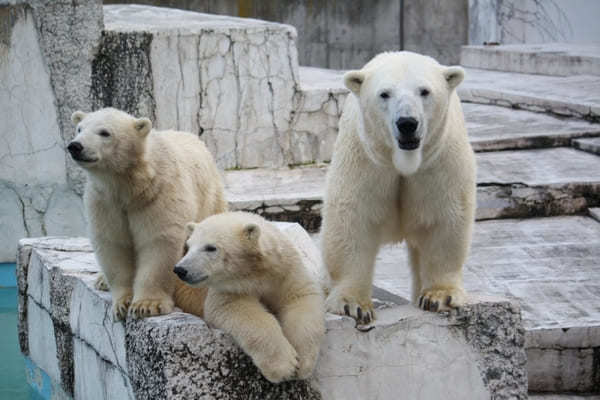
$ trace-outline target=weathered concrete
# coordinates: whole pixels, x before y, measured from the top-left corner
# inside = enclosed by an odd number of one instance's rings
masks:
[[[600,80],[597,76],[585,75],[562,77],[492,71],[480,69],[467,68],[467,77],[464,83],[458,87],[458,93],[462,101],[486,104],[492,104],[541,112],[545,112],[565,116],[572,116],[596,121],[600,120]]]
[[[561,118],[554,116],[522,110],[481,104],[463,103],[463,108],[470,140],[472,146],[475,151],[489,151],[566,146],[570,146],[572,139],[584,136],[600,136],[600,124],[596,124],[571,118]]]
[[[526,333],[526,345],[528,357],[529,388],[536,391],[577,392],[596,392],[599,383],[596,368],[597,353],[600,349],[600,309],[595,305],[600,304],[600,269],[597,264],[600,257],[600,223],[590,218],[577,216],[519,220],[501,220],[478,222],[475,226],[471,253],[464,270],[465,287],[469,292],[495,294],[517,299],[521,305]],[[385,246],[378,254],[374,284],[401,297],[410,297],[410,275],[406,251],[403,246]]]
[[[600,158],[587,153],[567,148],[477,153],[478,173],[478,206],[475,217],[480,220],[484,219],[543,216],[584,213],[588,207],[600,206],[600,178],[597,173],[600,169]],[[299,222],[308,230],[315,231],[320,225],[320,211],[325,185],[326,166],[312,165],[291,169],[267,170],[263,169],[227,171],[225,175],[226,195],[233,209],[257,212],[269,219]]]
[[[600,156],[600,138],[586,138],[584,139],[578,139],[572,141],[574,147],[578,149],[592,153]]]
[[[403,49],[431,56],[443,64],[451,65],[459,63],[461,46],[468,43],[468,0],[402,0],[403,9],[402,32]]]
[[[0,209],[0,262],[14,261],[18,239],[26,236],[83,234],[84,221],[80,199],[82,176],[62,149],[73,133],[69,115],[79,107],[89,107],[91,60],[99,41],[102,24],[101,0],[54,1],[28,0],[24,1],[0,1],[0,118],[2,122],[0,154],[0,196],[3,200]]]
[[[590,208],[589,211],[590,216],[600,222],[600,208]]]
[[[560,76],[583,75],[600,75],[600,44],[581,44],[547,43],[545,44],[522,44],[491,46],[463,46],[461,52],[460,65],[467,67],[500,71]]]
[[[327,317],[327,333],[314,377],[308,381],[273,385],[264,379],[250,361],[224,332],[207,327],[199,318],[179,312],[138,321],[129,320],[124,324],[112,322],[109,294],[92,288],[97,268],[87,239],[40,238],[23,240],[20,245],[18,270],[20,303],[25,307],[20,314],[20,330],[24,352],[74,399],[145,398],[179,399],[200,396],[224,398],[346,399],[350,397],[396,399],[399,383],[410,398],[419,399],[439,398],[462,399],[467,392],[472,399],[526,399],[526,383],[524,334],[517,305],[500,298],[474,296],[461,311],[443,314],[425,313],[409,305],[394,306],[388,303],[378,310],[378,321],[368,333],[356,330],[351,319],[334,316]],[[295,224],[280,224],[281,229],[304,249],[301,253],[310,266],[320,265],[319,253],[306,233]],[[382,296],[387,302],[395,297],[389,294]]]

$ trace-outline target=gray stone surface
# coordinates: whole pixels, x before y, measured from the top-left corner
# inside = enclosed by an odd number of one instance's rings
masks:
[[[138,321],[129,320],[124,324],[112,322],[109,294],[94,290],[93,283],[97,269],[87,240],[75,239],[42,238],[22,240],[18,267],[20,296],[30,311],[19,324],[30,325],[24,336],[29,340],[29,356],[38,364],[75,399],[146,398],[180,399],[194,397],[229,398],[347,399],[352,397],[397,399],[399,383],[410,398],[419,399],[441,398],[460,399],[467,393],[474,399],[525,399],[527,390],[523,331],[518,305],[500,298],[476,296],[459,312],[435,314],[423,312],[409,305],[394,306],[386,305],[378,311],[378,320],[368,332],[356,330],[351,319],[334,316],[327,316],[327,333],[314,377],[308,381],[272,385],[264,379],[250,361],[224,332],[208,328],[199,318],[179,312]],[[281,229],[302,245],[302,254],[312,266],[320,265],[317,251],[307,233],[294,224],[279,224]],[[72,345],[66,348],[52,332],[70,336]],[[67,351],[72,363],[60,363]],[[395,299],[390,293],[385,299]]]
[[[450,65],[459,64],[461,46],[468,43],[468,32],[469,26],[468,0],[402,0],[403,11],[401,24],[403,45],[401,49],[412,51],[431,56],[443,64]]]
[[[541,112],[548,112],[553,114],[583,118],[595,121],[600,120],[600,80],[597,76],[583,75],[564,77],[535,75],[467,68],[467,75],[465,81],[458,88],[458,93],[462,101],[486,104],[492,104]]]
[[[571,118],[561,118],[545,114],[509,108],[481,104],[463,103],[463,108],[470,140],[472,146],[475,151],[492,151],[512,149],[541,148],[545,147],[570,146],[572,139],[584,136],[595,136],[600,135],[600,124],[596,124]]]
[[[520,44],[493,46],[462,46],[460,64],[468,67],[500,71],[560,76],[583,75],[600,75],[600,44],[581,44],[548,43],[544,44]]]
[[[590,208],[589,211],[591,217],[599,221],[600,223],[600,208]]]
[[[544,216],[583,213],[589,208],[600,205],[600,180],[596,171],[600,170],[600,158],[587,153],[567,148],[477,153],[478,171],[478,206],[475,217],[480,220],[498,218]],[[325,186],[326,167],[312,165],[297,168],[273,170],[259,169],[235,171],[227,171],[225,175],[226,195],[232,209],[257,212],[270,219],[300,222],[307,230],[314,231],[320,226],[320,209]]]
[[[592,153],[600,156],[600,138],[582,138],[578,139],[572,141],[574,147],[578,149]]]
[[[576,216],[518,220],[501,220],[478,222],[475,227],[471,253],[465,266],[464,279],[466,289],[472,293],[486,293],[505,296],[519,301],[523,311],[528,361],[529,386],[530,390],[563,392],[570,391],[584,393],[597,390],[598,381],[596,361],[600,345],[600,301],[598,258],[600,260],[600,223],[590,218]],[[401,297],[408,297],[410,293],[410,276],[406,252],[403,246],[385,246],[378,254],[374,284]]]

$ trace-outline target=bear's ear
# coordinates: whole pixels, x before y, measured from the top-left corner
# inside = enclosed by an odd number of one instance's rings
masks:
[[[152,122],[147,118],[139,118],[141,119],[136,119],[134,123],[134,127],[139,134],[143,137],[147,136],[147,134],[151,131],[152,127]]]
[[[358,70],[349,71],[344,74],[343,78],[345,86],[354,93],[358,95],[360,93],[360,89],[365,77],[365,72]]]
[[[445,67],[443,74],[445,79],[448,83],[450,89],[456,88],[463,80],[465,76],[464,69],[458,66],[451,66],[449,67]]]
[[[193,222],[190,222],[186,224],[185,228],[186,240],[191,236],[197,224]]]
[[[84,119],[86,115],[87,114],[83,112],[78,110],[79,111],[75,111],[71,116],[71,121],[76,125]]]
[[[250,240],[250,241],[255,243],[257,242],[259,237],[260,237],[260,229],[258,225],[253,223],[249,223],[244,226],[243,231],[243,235],[245,239]]]

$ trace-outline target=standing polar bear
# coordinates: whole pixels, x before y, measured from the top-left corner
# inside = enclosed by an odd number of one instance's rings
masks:
[[[170,131],[153,131],[151,121],[145,118],[137,119],[126,113],[112,108],[106,108],[88,114],[78,111],[72,114],[72,122],[77,125],[77,135],[68,146],[68,150],[75,161],[86,170],[88,177],[85,189],[84,200],[92,242],[96,257],[103,271],[112,296],[114,318],[123,319],[128,313],[138,318],[172,312],[175,297],[178,306],[191,313],[202,315],[203,293],[195,291],[179,280],[173,272],[173,267],[183,254],[186,222],[199,221],[209,216],[226,210],[221,178],[211,155],[198,137],[189,133]]]
[[[343,83],[352,91],[345,104],[331,165],[328,172],[323,214],[322,245],[323,257],[332,279],[332,287],[326,303],[329,312],[352,316],[360,323],[369,323],[374,317],[371,295],[375,258],[381,244],[406,240],[408,248],[412,277],[412,301],[423,309],[434,311],[457,307],[464,303],[465,295],[462,280],[462,270],[470,245],[476,201],[476,168],[474,155],[468,140],[461,104],[455,90],[464,78],[463,68],[442,66],[432,58],[409,52],[389,52],[378,55],[360,70],[346,72]]]
[[[304,264],[297,248],[281,231],[258,215],[241,212],[230,212],[212,216],[197,224],[192,223],[188,225],[187,253],[174,269],[180,277],[191,285],[209,288],[205,306],[205,320],[211,325],[228,332],[249,356],[267,379],[275,383],[293,378],[304,379],[310,376],[314,368],[325,331],[324,322],[324,308],[321,284]]]

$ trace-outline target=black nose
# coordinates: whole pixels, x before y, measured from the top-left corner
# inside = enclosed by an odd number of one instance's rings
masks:
[[[187,274],[187,270],[181,267],[176,266],[174,269],[174,271],[180,279],[184,280]]]
[[[73,142],[70,142],[67,148],[67,149],[73,156],[78,155],[80,154],[83,149],[83,147],[81,143],[76,141],[71,141]]]
[[[414,134],[418,126],[418,122],[415,118],[409,117],[401,117],[396,121],[396,125],[400,133],[406,135],[410,135]]]

